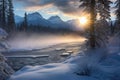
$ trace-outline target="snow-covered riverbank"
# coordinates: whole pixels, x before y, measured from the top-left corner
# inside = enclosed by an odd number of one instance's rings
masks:
[[[83,43],[79,42],[75,42],[73,43],[68,43],[60,44],[45,48],[41,49],[30,50],[16,51],[7,51],[3,53],[7,59],[7,63],[15,70],[18,70],[27,65],[35,66],[36,65],[42,65],[50,63],[56,63],[61,62],[65,60],[72,55],[75,55],[84,50],[83,47]]]
[[[80,54],[76,56],[73,56],[67,60],[63,62],[59,63],[50,64],[39,66],[27,66],[23,68],[17,72],[13,75],[11,77],[9,80],[68,80],[66,79],[71,80],[119,80],[120,78],[120,62],[119,64],[120,59],[120,55],[119,55],[116,53],[108,55],[107,56],[106,51],[100,49],[100,50],[93,51],[85,52],[89,54],[83,55],[81,56]],[[88,55],[91,54],[93,55]]]
[[[84,51],[84,55],[80,53],[79,54],[75,56],[71,56],[70,58],[63,62],[59,63],[50,64],[34,66],[26,66],[20,70],[18,71],[13,75],[11,77],[9,80],[120,80],[120,57],[119,50],[114,52],[112,52],[111,47],[114,47],[115,51],[116,50],[117,45],[113,46],[114,41],[117,38],[113,38],[115,39],[109,42],[110,43],[107,48],[103,48],[92,50],[90,50]],[[118,42],[119,44],[119,41]]]

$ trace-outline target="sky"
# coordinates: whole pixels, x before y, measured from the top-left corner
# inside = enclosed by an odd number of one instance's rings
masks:
[[[13,0],[14,4],[14,8],[15,14],[20,16],[24,16],[25,11],[26,12],[28,13],[39,12],[44,18],[48,19],[49,17],[57,15],[61,17],[62,20],[66,21],[71,19],[75,19],[79,17],[84,14],[82,9],[80,8],[79,7],[80,3],[79,1],[81,0]],[[111,15],[114,16],[114,14]],[[111,0],[113,1],[115,0]],[[114,18],[113,16],[112,18]]]
[[[79,0],[13,0],[14,4],[14,10],[16,15],[23,16],[25,12],[29,13],[38,12],[45,18],[47,19],[51,16],[57,15],[61,17],[61,19],[65,21],[68,20],[75,18],[76,18],[80,15],[81,11],[80,7],[79,9],[79,4],[80,4]]]

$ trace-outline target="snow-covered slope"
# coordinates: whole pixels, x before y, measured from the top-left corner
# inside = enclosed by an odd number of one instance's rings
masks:
[[[83,55],[79,54],[80,55],[70,57],[70,58],[65,61],[61,63],[57,63],[44,65],[40,66],[41,65],[35,66],[27,66],[23,68],[17,72],[13,75],[11,77],[9,80],[120,80],[120,55],[116,54],[105,54],[107,53],[105,49],[101,49],[97,50],[93,50],[85,52],[87,54]]]
[[[27,15],[29,16],[27,16],[29,20],[36,20],[40,18],[43,19],[43,17],[37,12],[33,13]]]
[[[8,34],[4,29],[0,28],[0,51],[1,51],[8,48],[7,44],[4,42],[4,41],[8,35]],[[0,55],[1,55],[1,54],[0,53]],[[1,59],[0,58],[0,60],[1,60]]]
[[[8,78],[9,76],[10,78],[10,75],[14,73],[13,69],[9,66],[8,65],[6,62],[6,58],[0,53],[0,80],[4,80]],[[6,48],[6,47],[3,43],[4,40],[8,35],[6,31],[4,29],[0,28],[0,50],[1,52],[1,48]]]
[[[11,76],[14,72],[12,68],[6,63],[6,59],[1,53],[0,56],[0,80],[5,80],[10,77],[10,74]]]
[[[48,19],[51,23],[63,23],[63,22],[59,16],[53,16]]]
[[[29,14],[28,13],[27,19],[28,17],[28,23],[33,25],[37,25],[46,26],[46,27],[50,25],[50,22],[45,19],[37,12]]]
[[[1,28],[0,29],[0,39],[4,38],[8,36],[8,33],[4,30]]]
[[[23,18],[23,17],[16,15],[15,16],[15,23],[17,24],[22,23],[24,19]]]

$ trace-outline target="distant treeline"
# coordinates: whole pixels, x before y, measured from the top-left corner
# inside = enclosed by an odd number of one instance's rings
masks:
[[[67,34],[71,33],[74,34],[78,34],[82,35],[84,33],[81,31],[75,31],[71,29],[65,28],[57,28],[49,26],[33,25],[31,24],[32,25],[27,25],[27,28],[24,24],[20,23],[22,24],[18,24],[16,25],[17,29],[16,27],[18,33],[19,32],[31,32],[44,33],[48,33],[61,34]]]

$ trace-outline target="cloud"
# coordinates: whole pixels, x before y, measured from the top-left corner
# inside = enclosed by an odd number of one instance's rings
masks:
[[[59,11],[53,12],[54,11],[49,11],[49,10],[45,12],[48,14],[56,15],[59,14]]]
[[[79,15],[81,11],[80,7],[79,9],[79,4],[80,4],[79,0],[14,0],[15,3],[22,3],[27,11],[33,11],[31,10],[35,11],[33,10],[39,10],[43,8],[46,8],[46,6],[51,5],[52,8],[54,6],[55,7],[62,12],[69,15]]]

